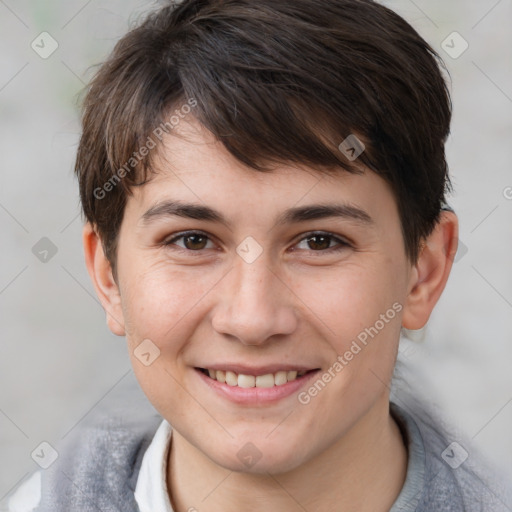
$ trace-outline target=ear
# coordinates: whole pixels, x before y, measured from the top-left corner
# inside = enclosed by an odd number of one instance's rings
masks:
[[[433,309],[444,289],[449,276],[458,246],[458,219],[454,212],[442,210],[440,219],[433,232],[425,241],[417,263],[412,269],[409,285],[409,292],[405,302],[402,323],[403,327],[413,330],[421,329],[427,322]]]
[[[125,331],[124,318],[121,305],[121,298],[118,286],[113,276],[111,265],[105,255],[101,241],[98,235],[91,224],[87,223],[83,229],[83,242],[86,265],[97,295],[106,313],[106,318],[107,324],[112,333],[119,336],[125,336]]]

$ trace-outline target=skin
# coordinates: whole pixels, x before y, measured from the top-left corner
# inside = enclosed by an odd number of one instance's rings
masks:
[[[395,198],[386,182],[368,169],[360,176],[341,171],[337,176],[321,176],[318,171],[286,165],[264,174],[246,168],[192,118],[178,125],[180,137],[169,136],[160,149],[154,178],[129,197],[119,235],[116,281],[93,226],[85,225],[83,239],[87,266],[113,333],[126,337],[135,375],[150,401],[173,428],[166,480],[175,512],[197,509],[202,512],[246,510],[287,512],[309,510],[324,512],[335,510],[388,511],[398,495],[406,476],[407,452],[397,426],[389,413],[389,387],[397,353],[401,326],[416,330],[426,323],[445,286],[457,247],[458,225],[456,214],[444,212],[434,232],[425,241],[419,260],[413,266],[406,256]],[[303,365],[326,372],[363,330],[375,324],[396,302],[403,308],[306,406],[298,401],[297,392],[272,404],[235,404],[211,390],[193,369],[226,362],[257,365],[276,363]],[[374,220],[370,223],[335,217],[278,225],[275,219],[287,209],[309,204],[348,203],[363,210]],[[163,215],[146,223],[140,217],[159,202],[170,199],[210,206],[224,215],[230,224]],[[133,351],[147,338],[161,351],[159,357],[147,367],[138,360]],[[250,235],[264,251],[249,264],[235,250]],[[250,441],[262,456],[252,467],[245,466],[236,454]],[[179,239],[168,245],[164,243],[185,230],[200,230],[207,238]],[[337,238],[307,240],[311,231],[329,232],[350,244],[341,246]]]

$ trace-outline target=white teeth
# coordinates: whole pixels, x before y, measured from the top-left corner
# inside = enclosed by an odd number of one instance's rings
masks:
[[[234,372],[228,371],[226,371],[225,374],[226,384],[228,384],[230,386],[237,386],[238,384],[238,380],[237,376]]]
[[[255,380],[255,387],[262,388],[266,388],[273,387],[275,383],[275,378],[273,374],[267,374],[265,375],[261,375],[256,377]],[[240,375],[239,377],[239,383],[240,381]]]
[[[207,370],[210,377],[222,383],[225,383],[230,386],[237,386],[243,388],[250,388],[254,387],[263,388],[269,388],[275,386],[279,386],[294,380],[307,372],[287,371],[279,371],[274,374],[268,374],[256,376],[241,374],[237,374],[231,371],[213,370]]]
[[[297,371],[288,371],[287,374],[287,380],[294,380],[297,376]]]
[[[247,388],[255,387],[256,383],[256,377],[248,375],[240,374],[238,376],[238,387]]]
[[[281,385],[286,383],[288,379],[287,380],[287,376],[288,372],[284,371],[278,371],[274,376],[275,385]],[[289,379],[292,380],[294,379]]]

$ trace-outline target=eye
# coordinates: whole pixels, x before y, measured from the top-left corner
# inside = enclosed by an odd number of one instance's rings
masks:
[[[190,251],[200,251],[204,249],[213,248],[211,247],[207,247],[208,242],[212,242],[209,238],[205,233],[194,231],[190,231],[181,233],[174,237],[165,241],[164,244],[166,246],[175,245],[183,249]],[[183,245],[177,242],[183,239]]]
[[[306,250],[310,249],[314,252],[332,252],[339,251],[350,246],[350,244],[337,236],[327,232],[315,232],[309,234],[298,243],[296,247],[302,250]],[[334,247],[330,244],[334,241],[336,244]],[[303,247],[299,246],[303,245]]]
[[[294,249],[305,250],[309,252],[333,252],[340,251],[350,246],[349,243],[337,236],[327,232],[314,232],[301,239]],[[163,242],[163,246],[175,246],[189,252],[199,252],[203,250],[215,248],[208,234],[198,231],[186,231],[178,234]]]

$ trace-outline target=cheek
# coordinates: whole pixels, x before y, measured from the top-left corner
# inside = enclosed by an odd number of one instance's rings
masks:
[[[363,263],[348,264],[336,269],[330,269],[323,273],[318,272],[310,277],[302,276],[296,287],[297,294],[311,312],[324,323],[331,336],[344,339],[348,335],[353,336],[379,319],[379,315],[386,312],[394,303],[402,298],[401,286],[392,268],[386,268],[376,262],[372,264]]]
[[[142,259],[137,266],[137,262],[125,268],[122,298],[125,317],[127,344],[135,375],[142,389],[150,401],[163,416],[169,417],[169,410],[177,411],[180,401],[187,402],[187,395],[177,382],[183,382],[185,369],[180,363],[182,354],[186,349],[197,325],[198,317],[201,313],[201,300],[213,286],[215,281],[206,274],[201,275],[192,269],[179,270],[164,262],[153,263]],[[150,353],[150,365],[141,358],[143,353]],[[173,419],[177,420],[175,411]]]
[[[391,265],[385,265],[383,260],[375,257],[374,264],[350,264],[308,282],[303,280],[298,294],[310,310],[312,321],[322,329],[322,336],[332,349],[332,363],[341,355],[342,370],[334,373],[344,376],[336,380],[338,385],[344,388],[356,385],[369,391],[368,380],[376,381],[375,374],[381,376],[384,382],[391,375],[395,360],[401,324],[401,313],[403,300],[402,283]]]
[[[131,346],[135,345],[145,338],[149,338],[163,351],[176,351],[180,347],[175,342],[184,338],[189,330],[193,328],[194,313],[200,309],[201,300],[215,285],[218,279],[215,272],[209,273],[201,272],[199,268],[189,267],[183,270],[164,261],[149,261],[141,260],[138,265],[136,261],[126,269],[122,296],[123,306],[125,313],[125,321],[128,325],[127,330],[128,341]]]

